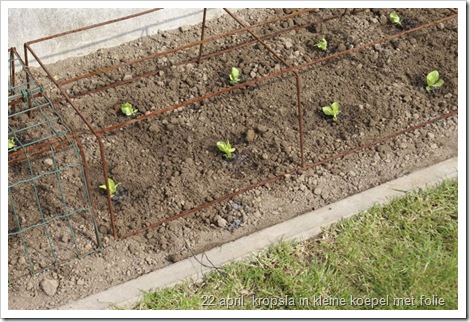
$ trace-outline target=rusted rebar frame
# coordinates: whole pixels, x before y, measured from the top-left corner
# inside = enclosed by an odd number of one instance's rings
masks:
[[[212,206],[254,189],[280,180],[287,175],[293,175],[299,173],[299,171],[305,171],[341,158],[366,149],[396,137],[416,130],[425,126],[453,116],[458,115],[458,111],[453,111],[410,127],[379,138],[368,142],[360,146],[343,151],[330,157],[308,165],[302,163],[302,167],[299,169],[297,168],[284,174],[275,176],[255,183],[196,207],[182,212],[176,215],[164,219],[141,229],[136,230],[120,238],[124,238],[139,234],[151,229],[155,228],[165,223],[184,217]],[[289,70],[297,71],[297,70],[312,65],[308,63],[294,67],[288,67]],[[238,22],[243,25],[239,20],[234,17],[227,9],[223,9]],[[376,42],[371,42],[364,47],[365,48],[373,46]],[[300,86],[297,86],[298,97],[300,97]],[[428,26],[429,27],[442,22],[442,19],[437,22]],[[314,63],[318,63],[327,59],[320,59]],[[384,37],[382,42],[384,42],[390,37]],[[258,37],[252,33],[252,35],[259,41]],[[289,73],[286,69],[282,74]],[[391,36],[389,40],[396,38]],[[264,46],[269,50],[271,50],[268,46]],[[415,31],[422,29],[418,27]],[[410,32],[403,32],[404,35]],[[283,59],[279,57],[282,62],[284,63]],[[286,62],[285,65],[289,66]]]
[[[70,96],[63,90],[61,85],[71,82],[72,79],[56,82],[49,71],[45,67],[29,45],[38,41],[30,42],[25,44],[25,55],[28,49],[46,72],[49,77],[57,86],[66,99],[82,119],[95,136],[100,144],[100,152],[102,159],[103,170],[107,186],[107,175],[106,162],[104,158],[103,146],[100,135],[166,112],[235,90],[289,73],[295,72],[321,62],[326,61],[370,47],[376,44],[386,42],[413,32],[427,28],[449,20],[454,18],[458,15],[454,13],[454,15],[446,17],[430,23],[367,43],[350,49],[321,58],[296,66],[291,66],[276,72],[227,88],[212,93],[161,109],[157,111],[123,122],[95,130],[73,103]],[[114,239],[120,239],[125,238],[155,227],[161,224],[178,218],[183,217],[220,202],[263,185],[279,180],[283,176],[277,176],[256,183],[230,193],[212,201],[170,217],[142,229],[133,231],[126,235],[118,237],[115,225],[114,214],[108,187],[108,206],[110,210]],[[201,46],[199,54],[195,61],[199,61],[207,57],[201,55],[203,44],[213,40],[222,37],[213,37],[200,41],[171,50],[156,54],[127,63],[130,64],[158,57],[197,45]],[[405,129],[369,143],[366,147],[365,145],[350,150],[352,153],[391,138],[410,131],[409,129]],[[292,173],[308,169],[332,160],[339,158],[348,154],[347,151],[311,165],[302,164],[302,167],[294,169]],[[79,79],[88,77],[121,67],[114,65],[100,71],[81,75]],[[257,25],[251,25],[238,30],[250,32]],[[253,35],[259,43],[266,47],[261,38]],[[300,86],[298,86],[298,101],[302,100]],[[457,110],[444,117],[449,117],[458,113]],[[424,126],[431,121],[417,125],[419,127]],[[122,84],[113,83],[114,87]],[[345,14],[341,14],[336,17],[341,17]],[[235,45],[233,49],[240,48]],[[146,75],[138,78],[146,77],[150,77]],[[138,80],[133,77],[132,81]],[[52,36],[46,38],[51,40]],[[301,115],[299,120],[303,121]],[[441,115],[438,119],[442,119]]]

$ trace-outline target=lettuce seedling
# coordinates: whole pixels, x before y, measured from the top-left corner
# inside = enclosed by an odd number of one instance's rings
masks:
[[[444,83],[444,81],[443,80],[439,78],[439,74],[437,70],[435,70],[427,74],[426,81],[427,83],[426,90],[429,91],[432,89],[438,88],[442,86]]]
[[[337,122],[337,115],[339,115],[341,113],[339,104],[338,102],[334,102],[330,105],[332,106],[328,106],[322,107],[322,109],[325,115],[333,116],[333,121]]]
[[[236,149],[231,147],[231,146],[228,139],[226,142],[220,141],[217,142],[217,146],[220,151],[223,152],[225,157],[227,158],[231,158],[232,156],[232,151],[233,153]]]
[[[116,194],[117,188],[120,184],[120,183],[115,184],[115,182],[110,178],[108,178],[108,183],[110,191],[110,195],[112,198]],[[99,187],[102,189],[106,190],[106,185],[100,185]]]
[[[16,145],[15,140],[14,142],[14,138],[9,138],[8,141],[8,149],[11,149],[15,147]]]
[[[393,24],[397,25],[401,27],[403,27],[402,23],[402,19],[400,18],[396,12],[392,12],[390,15],[390,20],[392,23]]]
[[[328,44],[326,39],[324,38],[319,42],[314,45],[324,51],[327,51],[327,48]]]
[[[122,113],[126,115],[127,116],[134,116],[138,111],[138,109],[134,109],[131,103],[126,102],[121,105],[121,109]]]
[[[238,83],[240,81],[239,77],[240,73],[238,69],[234,67],[232,67],[231,72],[229,76],[230,82],[230,84],[234,85]]]

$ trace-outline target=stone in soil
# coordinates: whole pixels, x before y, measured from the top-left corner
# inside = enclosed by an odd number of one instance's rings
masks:
[[[54,296],[57,291],[59,284],[59,280],[47,279],[48,278],[44,279],[40,282],[40,286],[44,293],[49,296]]]

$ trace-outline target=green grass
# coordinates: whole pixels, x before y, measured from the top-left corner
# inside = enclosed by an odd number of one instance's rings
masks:
[[[148,293],[134,309],[351,309],[457,309],[458,271],[457,239],[458,223],[458,187],[457,180],[443,182],[437,187],[414,193],[393,201],[385,207],[375,207],[366,212],[339,222],[325,230],[319,238],[298,243],[282,242],[246,260],[233,263],[205,276],[201,282],[196,283],[186,282],[170,288]],[[434,294],[434,305],[426,306],[421,301],[421,296],[432,299]]]

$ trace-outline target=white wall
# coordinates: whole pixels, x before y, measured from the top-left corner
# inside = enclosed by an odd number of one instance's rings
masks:
[[[45,63],[51,63],[69,57],[81,56],[95,51],[100,48],[104,48],[116,46],[124,42],[131,41],[143,36],[154,34],[161,30],[175,29],[181,26],[198,24],[202,23],[203,9],[179,9],[169,8],[102,27],[96,28],[32,45],[33,49]],[[15,47],[23,58],[23,44],[29,41],[67,31],[148,10],[144,9],[117,8],[113,9],[100,9],[82,8],[78,9],[62,8],[54,8],[50,9],[42,8],[8,8],[8,47]],[[223,14],[223,9],[208,9],[206,19],[213,19]]]

